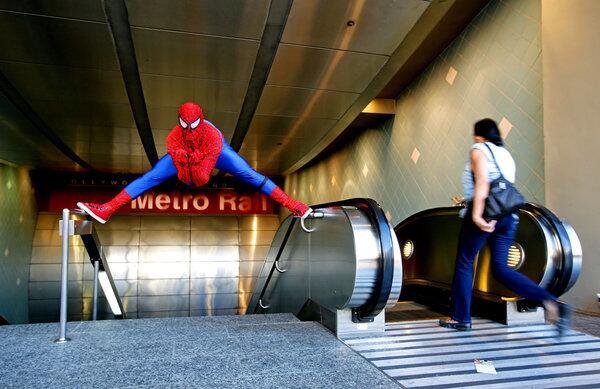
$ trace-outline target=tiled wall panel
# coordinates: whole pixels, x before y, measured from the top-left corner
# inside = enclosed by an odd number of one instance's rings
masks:
[[[517,185],[530,201],[544,204],[544,153],[542,107],[541,42],[541,13],[540,0],[492,0],[458,37],[451,44],[396,100],[396,115],[378,128],[365,130],[343,148],[327,158],[288,177],[285,190],[300,199],[312,204],[354,197],[370,197],[376,199],[389,214],[394,224],[414,213],[427,208],[449,205],[452,195],[462,194],[461,175],[472,140],[472,125],[479,119],[490,116],[500,123],[507,147],[514,157],[517,165]]]
[[[245,305],[241,306],[240,293],[246,295],[267,254],[271,241],[279,224],[278,216],[203,217],[141,216],[116,216],[104,225],[96,224],[101,242],[106,245],[105,251],[115,283],[129,317],[151,317],[234,314],[245,311]],[[59,215],[43,213],[38,217],[30,268],[31,280],[29,285],[30,299],[29,309],[32,321],[57,321],[60,290],[60,242],[57,231]],[[71,248],[69,276],[69,319],[87,319],[91,317],[91,299],[93,291],[93,268],[82,245]],[[111,318],[110,309],[101,293],[99,303],[99,318]]]

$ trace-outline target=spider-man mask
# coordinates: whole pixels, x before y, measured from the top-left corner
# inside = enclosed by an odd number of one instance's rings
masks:
[[[197,104],[193,102],[186,102],[179,107],[179,125],[185,130],[192,130],[197,128],[202,122],[204,117],[202,111],[201,107]]]

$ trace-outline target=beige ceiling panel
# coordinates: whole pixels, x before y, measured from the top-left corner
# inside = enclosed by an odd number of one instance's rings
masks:
[[[47,15],[70,18],[106,22],[101,0],[59,0],[37,0],[33,1],[15,0],[3,0],[0,4],[0,10],[6,10],[27,13]]]
[[[111,104],[116,103],[129,104],[120,71],[91,69],[87,68],[71,68],[62,66],[44,65],[40,64],[7,62],[9,63],[0,63],[0,69],[26,100],[49,100],[65,103],[67,110],[71,102],[84,100],[91,104],[95,102],[102,102]]]
[[[270,72],[267,84],[282,86],[291,86],[361,93],[389,58],[385,56],[336,50],[316,48],[283,44],[279,46],[275,60]]]
[[[136,28],[131,28],[140,72],[163,75],[169,75],[234,81],[249,80],[251,75],[258,48],[259,42],[247,40],[152,30]]]
[[[112,42],[107,25],[103,23],[87,22],[70,19],[58,19],[4,12],[0,12],[0,60],[8,61],[27,62],[46,64],[57,64],[67,66],[115,70],[119,69]]]
[[[116,155],[137,157],[146,155],[142,147],[138,144],[123,143],[113,142],[93,142],[90,147],[89,153],[93,155],[95,154],[100,155]]]
[[[168,133],[177,123],[177,106],[173,107],[160,107],[148,106],[148,112],[153,129],[153,132],[165,130]],[[234,130],[237,122],[238,113],[232,112],[218,112],[204,111],[205,118],[219,128],[225,137],[230,137]],[[155,139],[156,144],[161,140]]]
[[[66,143],[75,142],[90,142],[94,144],[97,142],[108,142],[134,144],[135,145],[141,146],[141,141],[137,129],[133,128],[111,127],[80,125],[61,125],[60,130],[61,137]]]
[[[269,8],[269,0],[182,0],[175,2],[171,0],[126,0],[131,26],[171,30],[260,40],[265,24]]]
[[[314,137],[315,128],[325,132],[336,123],[336,119],[326,119],[306,117],[271,116],[259,115],[255,115],[251,124],[248,135],[267,136],[282,136],[289,137],[310,138]]]
[[[130,107],[128,103],[116,104],[110,104],[85,101],[73,102],[69,105],[60,102],[52,101],[43,101],[37,100],[29,102],[34,109],[43,119],[47,123],[60,135],[62,126],[76,126],[83,130],[92,126],[107,127],[119,127],[130,128],[135,126]]]
[[[227,142],[231,141],[231,136],[233,135],[239,114],[231,112],[207,112],[206,119],[215,125],[221,132],[225,137]]]
[[[244,140],[244,146],[250,149],[265,150],[263,151],[269,152],[274,149],[282,147],[283,143],[286,139],[286,136],[269,136],[253,134],[248,134]]]
[[[72,142],[90,142],[92,139],[92,135],[90,130],[88,126],[66,125],[62,125],[61,128],[61,139],[67,143]]]
[[[354,1],[342,0],[304,0],[294,2],[282,38],[282,42],[303,45],[387,55],[391,55],[431,2],[423,0],[358,0]],[[350,27],[346,24],[351,20],[356,24]]]
[[[176,108],[181,104],[187,101],[194,101],[201,105],[205,111],[224,111],[239,112],[241,108],[247,86],[247,82],[236,82],[212,80],[193,78],[142,74],[141,77],[145,98],[148,105],[170,107]]]
[[[119,143],[129,143],[134,144],[141,145],[141,141],[138,132],[136,128],[117,127],[89,127],[91,134],[91,139],[93,142],[100,141],[104,139],[109,138],[114,142]]]
[[[303,116],[330,119],[338,119],[356,99],[360,95],[353,93],[310,89],[283,87],[271,86],[267,86],[263,91],[256,113],[262,115],[287,116]]]
[[[107,154],[89,154],[87,155],[83,154],[82,157],[86,158],[92,165],[98,169],[105,171],[124,173],[143,173],[148,169],[146,156],[131,156]]]
[[[14,107],[6,98],[3,94],[0,94],[0,159],[24,166],[33,167],[40,167],[74,169],[76,165],[57,149],[36,129]]]
[[[288,138],[281,142],[277,142],[277,137],[268,137],[273,141],[261,140],[265,137],[259,137],[253,140],[251,136],[247,144],[246,141],[239,152],[250,162],[252,161],[251,165],[256,166],[260,170],[261,167],[267,166],[271,167],[276,165],[283,169],[277,171],[280,173],[293,162],[300,158],[309,150],[313,147],[313,141],[309,142],[303,138]],[[288,142],[284,143],[287,139]],[[277,143],[283,143],[279,145]]]

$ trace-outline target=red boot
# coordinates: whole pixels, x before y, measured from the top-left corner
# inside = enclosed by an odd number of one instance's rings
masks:
[[[79,202],[78,201],[77,206],[95,219],[102,224],[106,223],[112,214],[124,205],[132,200],[131,196],[123,189],[118,195],[108,202],[102,204]]]
[[[295,216],[306,217],[312,211],[310,207],[303,203],[299,201],[289,197],[285,192],[276,186],[270,195],[270,197],[274,200],[285,207],[292,212]]]

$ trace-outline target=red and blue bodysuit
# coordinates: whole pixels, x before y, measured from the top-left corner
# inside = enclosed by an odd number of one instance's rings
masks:
[[[166,138],[167,152],[156,164],[152,169],[131,183],[109,202],[101,204],[78,202],[77,206],[100,222],[105,223],[114,212],[124,205],[148,190],[176,175],[183,182],[189,185],[202,186],[208,182],[213,168],[229,173],[244,182],[257,188],[263,193],[287,208],[296,216],[307,217],[312,211],[308,206],[301,202],[291,198],[268,178],[252,169],[248,163],[228,145],[220,131],[211,122],[205,120],[200,106],[192,102],[188,102],[180,105],[178,123]]]

